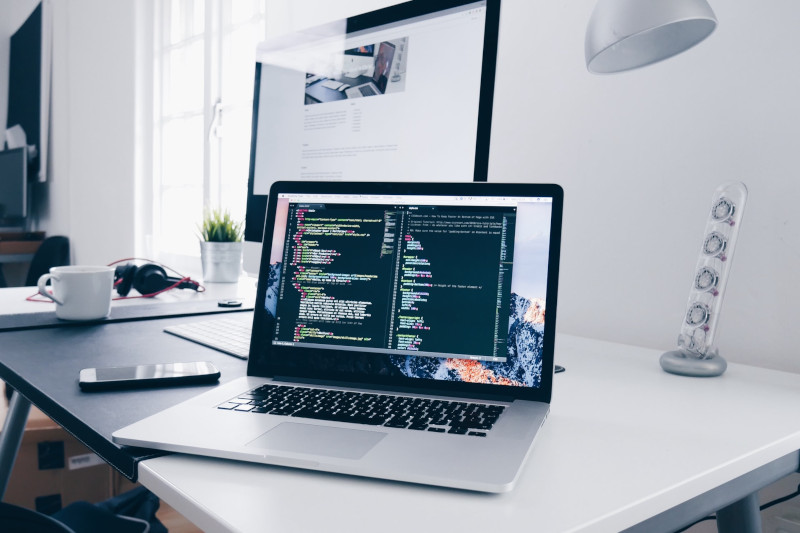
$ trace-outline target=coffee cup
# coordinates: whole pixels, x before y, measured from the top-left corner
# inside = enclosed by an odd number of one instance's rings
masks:
[[[68,320],[87,320],[100,319],[108,316],[110,312],[112,294],[114,279],[114,268],[105,266],[60,266],[50,268],[49,273],[42,275],[38,281],[38,290],[41,295],[52,300],[56,303],[56,316],[61,319]],[[47,291],[46,286],[49,280],[52,287],[52,295]]]

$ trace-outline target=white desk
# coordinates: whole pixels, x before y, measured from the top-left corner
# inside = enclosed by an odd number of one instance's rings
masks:
[[[664,373],[657,362],[661,352],[561,335],[557,340],[556,361],[568,369],[555,377],[552,410],[514,491],[498,496],[181,455],[146,460],[139,465],[139,480],[205,531],[334,531],[363,532],[456,531],[615,532],[631,528],[638,531],[671,531],[734,502],[740,502],[722,512],[724,522],[739,524],[735,511],[756,505],[751,493],[797,470],[800,445],[800,375],[732,364],[720,378],[687,378]]]

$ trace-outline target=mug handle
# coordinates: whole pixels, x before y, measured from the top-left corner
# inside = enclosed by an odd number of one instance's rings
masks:
[[[49,280],[54,277],[52,273],[46,273],[41,276],[38,281],[38,293],[43,296],[54,301],[56,303],[63,306],[63,303],[56,298],[46,290],[46,285]]]

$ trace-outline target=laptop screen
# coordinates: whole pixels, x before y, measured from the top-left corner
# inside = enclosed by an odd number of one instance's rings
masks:
[[[331,376],[355,380],[459,384],[496,385],[540,389],[547,373],[552,373],[552,346],[547,357],[545,330],[552,329],[550,307],[555,303],[555,273],[558,249],[552,235],[560,235],[560,197],[550,186],[534,195],[522,194],[524,186],[506,188],[488,184],[441,184],[435,195],[430,187],[409,184],[409,190],[380,191],[369,185],[334,184],[333,191],[308,189],[308,184],[273,191],[261,279],[266,281],[259,299],[260,331],[255,359],[266,356],[279,369],[320,378]]]

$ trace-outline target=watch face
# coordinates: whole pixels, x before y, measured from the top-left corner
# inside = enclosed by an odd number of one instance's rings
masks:
[[[709,317],[709,308],[703,303],[696,302],[690,306],[687,312],[686,319],[686,323],[692,326],[698,326],[707,322]]]
[[[711,215],[714,220],[719,221],[723,221],[729,218],[734,214],[735,208],[734,204],[726,198],[722,197],[713,205]]]
[[[704,242],[703,249],[704,254],[713,256],[722,253],[725,249],[727,241],[723,235],[717,232],[711,232],[706,238]]]
[[[713,269],[709,267],[702,267],[698,272],[695,279],[695,287],[697,290],[706,291],[712,289],[717,285],[718,279],[718,273]]]

